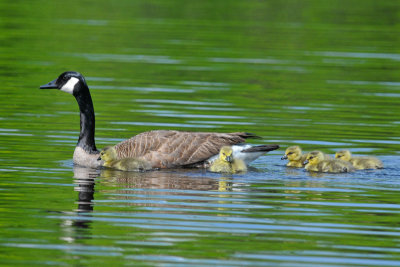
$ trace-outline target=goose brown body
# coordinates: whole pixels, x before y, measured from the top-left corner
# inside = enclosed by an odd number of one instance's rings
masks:
[[[201,164],[208,159],[219,152],[221,147],[243,143],[248,138],[256,138],[257,136],[247,133],[240,132],[232,133],[194,132],[188,132],[168,130],[156,130],[139,134],[118,144],[114,147],[117,153],[118,159],[127,158],[137,158],[149,163],[154,168],[169,168],[191,166],[197,164]]]

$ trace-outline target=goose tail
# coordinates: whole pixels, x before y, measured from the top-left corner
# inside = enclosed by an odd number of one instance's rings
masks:
[[[279,145],[274,144],[268,145],[262,145],[252,146],[248,144],[244,145],[236,145],[232,146],[233,152],[233,157],[239,159],[243,160],[246,164],[248,164],[267,152],[275,150],[279,148]]]
[[[275,144],[270,144],[272,145],[263,145],[253,146],[249,148],[242,150],[241,152],[245,153],[262,152],[266,153],[267,152],[275,150],[279,148],[279,145]]]

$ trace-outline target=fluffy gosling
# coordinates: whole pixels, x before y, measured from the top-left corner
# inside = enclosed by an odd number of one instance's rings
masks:
[[[308,154],[306,160],[305,164],[306,164],[305,168],[307,171],[322,172],[340,173],[345,172],[349,172],[354,170],[354,167],[348,162],[342,160],[334,159],[333,160],[329,159],[324,159],[324,155],[322,152],[318,151],[313,151]]]
[[[211,165],[208,169],[212,172],[230,173],[234,173],[243,172],[247,171],[247,167],[243,160],[239,159],[234,159],[232,155],[233,151],[231,147],[229,146],[225,146],[220,149],[219,156]]]
[[[105,147],[100,153],[100,155],[99,159],[103,160],[104,162],[103,166],[119,170],[126,171],[144,171],[152,169],[151,165],[143,160],[142,160],[135,158],[128,158],[118,159],[117,153],[114,147]]]
[[[99,160],[103,160],[104,162],[103,166],[105,166],[113,161],[118,160],[118,157],[116,149],[112,146],[106,146],[101,150],[100,155],[98,159]]]
[[[281,160],[288,159],[289,161],[286,166],[293,167],[303,168],[305,165],[304,163],[306,159],[308,154],[302,154],[302,149],[298,146],[291,146],[286,149],[285,154],[281,159]],[[324,158],[322,159],[327,160],[332,158],[327,154],[321,152]]]
[[[302,151],[300,147],[298,146],[289,146],[285,151],[285,155],[280,159],[283,160],[288,159],[289,161],[286,165],[286,166],[291,167],[301,168],[304,167],[304,161],[306,160],[307,154],[302,154]]]
[[[337,152],[336,151],[335,158],[343,160],[351,163],[355,168],[359,170],[366,169],[379,169],[383,168],[383,163],[378,158],[374,157],[352,157],[351,151],[347,150],[341,150]]]

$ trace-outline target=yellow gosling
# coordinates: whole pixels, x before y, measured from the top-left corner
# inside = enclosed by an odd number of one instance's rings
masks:
[[[211,163],[211,165],[209,169],[211,172],[232,173],[244,172],[247,171],[247,167],[243,160],[239,159],[234,159],[232,153],[233,155],[233,149],[229,146],[223,146],[220,151],[219,156],[215,161]]]
[[[288,159],[289,161],[286,165],[286,166],[291,167],[295,167],[300,168],[304,167],[304,162],[306,159],[308,154],[302,154],[302,149],[298,146],[291,146],[286,149],[285,154],[281,159],[281,160]],[[325,160],[331,159],[331,157],[327,154],[321,152]]]
[[[142,171],[151,170],[152,168],[150,164],[142,160],[141,160],[134,158],[124,158],[124,159],[113,161],[112,162],[108,164],[108,167],[119,170],[124,171]]]
[[[343,160],[351,163],[355,168],[359,170],[366,169],[379,169],[383,168],[383,164],[382,161],[375,157],[352,157],[351,151],[347,150],[343,150],[336,152],[335,157],[335,158]]]
[[[109,167],[106,165],[109,164],[113,161],[118,160],[118,157],[117,152],[114,146],[109,146],[105,147],[101,150],[99,159],[103,160],[104,162],[103,166]]]
[[[305,153],[303,156],[301,148],[298,146],[289,146],[285,151],[285,155],[280,159],[283,160],[288,159],[289,161],[286,165],[286,166],[291,167],[301,168],[304,167],[304,162],[306,159],[307,155]]]
[[[308,171],[321,172],[327,172],[336,173],[349,172],[354,170],[354,167],[348,162],[342,160],[334,159],[324,159],[324,154],[320,151],[312,151],[314,152],[310,152],[307,156],[305,169]]]
[[[117,153],[115,148],[113,147],[105,147],[100,153],[100,159],[104,161],[103,166],[119,170],[126,171],[141,171],[150,170],[152,169],[151,164],[143,160],[141,160],[137,158],[128,158],[118,159]]]

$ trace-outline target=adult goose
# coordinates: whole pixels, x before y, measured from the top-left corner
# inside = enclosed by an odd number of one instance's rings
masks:
[[[201,132],[189,132],[170,130],[153,130],[155,131],[144,132],[120,143],[115,146],[118,150],[119,159],[124,158],[140,157],[148,162],[152,168],[203,167],[208,160],[219,153],[220,147],[227,146],[238,145],[244,143],[247,138],[258,138],[255,135],[243,132],[227,133]],[[95,142],[95,117],[92,99],[89,89],[84,77],[78,72],[69,71],[63,73],[56,79],[44,85],[40,86],[40,89],[57,89],[72,94],[75,98],[78,104],[80,111],[80,135],[74,152],[73,159],[75,164],[88,167],[100,167],[103,163],[99,159],[99,152],[96,147]],[[266,145],[250,148],[248,144],[243,148],[247,151],[254,151],[254,153],[241,153],[241,149],[235,149],[242,155],[247,155],[247,162],[269,151],[279,148],[279,145]]]

